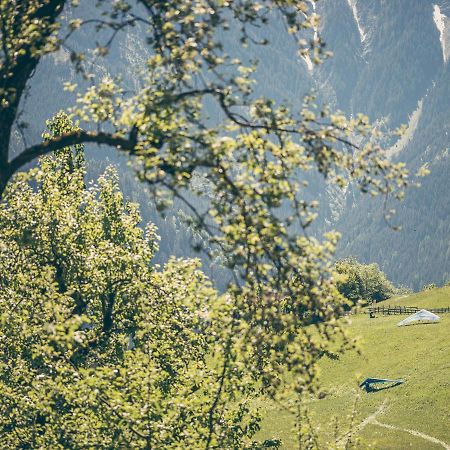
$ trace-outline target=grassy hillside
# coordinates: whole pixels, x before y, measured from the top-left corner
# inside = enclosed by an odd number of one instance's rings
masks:
[[[371,320],[365,313],[352,317],[350,328],[353,334],[361,337],[362,356],[350,351],[338,361],[325,360],[321,366],[323,387],[329,393],[324,399],[311,402],[314,419],[324,440],[333,440],[333,418],[338,417],[343,431],[348,427],[349,418],[357,397],[357,417],[355,422],[360,428],[358,435],[360,440],[359,448],[394,449],[412,448],[417,449],[450,448],[450,314],[442,314],[440,324],[399,327],[395,325],[405,316],[378,317]],[[294,436],[291,431],[293,424],[292,418],[274,405],[265,403],[266,416],[261,434],[267,438],[273,436],[283,439],[285,449],[296,449]],[[450,306],[450,287],[446,287],[385,301],[389,304],[415,306],[427,308]],[[404,378],[406,382],[399,386],[372,393],[367,393],[358,388],[358,381],[369,377]]]
[[[427,308],[435,308],[450,307],[450,286],[444,286],[446,287],[428,290],[405,296],[395,297],[379,303],[379,305],[406,306],[415,306],[426,309]]]

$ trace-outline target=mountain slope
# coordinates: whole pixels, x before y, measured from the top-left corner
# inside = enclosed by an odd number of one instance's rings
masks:
[[[288,101],[298,107],[304,94],[312,87],[318,92],[319,102],[325,102],[350,114],[365,113],[380,126],[394,128],[401,124],[410,122],[409,133],[399,146],[392,150],[392,157],[406,162],[413,171],[427,163],[431,171],[421,189],[409,191],[404,203],[397,206],[398,213],[394,223],[403,225],[403,231],[395,233],[385,224],[382,207],[378,201],[359,196],[350,189],[346,193],[325,189],[321,179],[313,179],[308,194],[321,200],[322,212],[316,231],[338,228],[343,234],[338,256],[354,255],[365,262],[377,262],[394,282],[408,285],[416,289],[429,282],[442,283],[450,278],[450,218],[449,183],[450,73],[448,58],[450,51],[450,2],[446,0],[320,0],[315,10],[322,16],[321,32],[334,56],[319,67],[312,68],[297,55],[293,41],[286,37],[281,23],[272,23],[269,27],[254,30],[256,39],[268,37],[272,44],[267,47],[250,46],[247,50],[239,50],[228,34],[224,34],[225,49],[246,59],[255,58],[260,60],[257,94]],[[24,133],[29,144],[38,141],[45,121],[60,109],[68,108],[74,101],[73,94],[63,91],[64,81],[78,81],[68,61],[67,51],[44,58],[33,77],[21,120],[31,125]],[[110,150],[102,151],[95,147],[88,147],[90,174],[94,176],[110,162],[119,165],[125,193],[143,203],[144,219],[156,221],[163,236],[161,254],[167,256],[172,252],[183,254],[189,251],[189,244],[182,232],[176,244],[165,242],[176,234],[171,222],[159,219],[142,184],[136,182],[125,158]],[[120,34],[107,60],[97,62],[97,75],[121,74],[130,90],[139,82],[139,69],[145,63],[146,53],[138,28]],[[78,34],[76,45],[81,47],[92,46],[96,39],[93,29]],[[97,9],[88,2],[81,2],[80,6],[67,14],[92,15]],[[15,152],[23,148],[22,136],[15,132]]]
[[[412,1],[385,2],[380,0],[350,1],[323,2],[324,33],[331,49],[336,48],[334,61],[325,65],[320,71],[329,73],[327,80],[334,88],[338,106],[353,114],[359,111],[367,112],[372,120],[394,128],[403,123],[409,124],[408,135],[393,152],[393,158],[403,161],[414,171],[426,163],[432,173],[423,181],[421,189],[411,189],[403,204],[396,205],[397,213],[394,223],[403,227],[402,232],[394,232],[384,221],[381,202],[348,192],[338,222],[330,220],[344,235],[339,250],[340,256],[353,255],[365,262],[376,261],[394,282],[408,285],[416,289],[429,282],[441,284],[450,279],[450,205],[448,198],[450,183],[448,175],[450,166],[449,152],[450,98],[450,73],[443,42],[450,36],[450,22],[443,16],[444,30],[440,30],[436,21],[436,7],[443,14],[450,9],[450,2],[441,2],[440,7],[433,2],[416,0]],[[343,86],[339,80],[351,80],[348,86]],[[340,28],[334,29],[337,22]]]

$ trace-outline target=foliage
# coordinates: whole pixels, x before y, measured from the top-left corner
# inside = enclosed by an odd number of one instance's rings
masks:
[[[297,414],[299,442],[307,432],[298,413],[303,394],[316,391],[317,363],[337,341],[337,353],[352,345],[337,319],[344,312],[331,261],[339,235],[330,232],[321,239],[310,236],[308,228],[317,215],[318,202],[306,198],[307,179],[318,172],[329,185],[345,188],[351,181],[364,192],[401,199],[411,180],[404,164],[391,162],[377,142],[378,134],[362,114],[350,119],[317,106],[311,95],[292,108],[253,94],[256,67],[224,52],[223,34],[243,45],[253,40],[251,31],[272,21],[284,19],[302,54],[309,51],[318,64],[324,53],[318,32],[319,19],[306,1],[211,1],[200,0],[96,2],[103,13],[99,18],[74,19],[58,34],[63,6],[80,2],[59,0],[29,1],[21,3],[0,1],[0,16],[6,18],[1,34],[0,193],[14,173],[35,157],[87,142],[117,147],[133,157],[139,178],[150,186],[161,211],[176,197],[191,211],[190,225],[207,233],[210,254],[222,254],[234,276],[225,300],[217,300],[201,278],[185,286],[193,269],[180,282],[183,296],[173,299],[188,316],[179,318],[165,301],[163,315],[157,289],[176,288],[177,277],[157,277],[148,267],[153,237],[139,237],[137,209],[129,205],[124,213],[121,199],[109,174],[85,192],[80,172],[71,172],[77,158],[45,159],[30,179],[41,186],[35,194],[23,175],[10,190],[2,211],[2,235],[6,277],[2,291],[6,324],[23,330],[23,340],[8,335],[13,354],[31,353],[32,367],[21,361],[19,375],[24,390],[36,385],[39,392],[66,392],[41,405],[49,412],[54,406],[91,405],[95,413],[128,429],[107,436],[117,445],[161,445],[167,448],[178,445],[175,436],[211,447],[238,447],[257,425],[239,399],[247,397],[255,379],[264,394],[280,401]],[[96,59],[107,54],[116,34],[128,26],[141,26],[147,39],[149,55],[139,91],[127,91],[118,79],[96,78],[88,51],[70,53],[76,70],[91,82],[86,90],[70,84],[66,88],[77,91],[77,104],[71,111],[83,127],[52,128],[44,140],[10,159],[10,138],[14,125],[21,129],[19,105],[28,81],[43,54],[70,46],[83,27],[96,25],[100,37],[112,34],[93,51]],[[23,427],[42,419],[31,411],[42,399],[15,404],[16,393],[6,391],[13,405],[10,415]],[[212,322],[212,344],[204,335],[192,332],[193,321],[207,303]],[[93,413],[80,407],[75,413],[52,416],[57,430],[65,424],[72,431],[82,416]],[[169,346],[151,338],[173,328],[187,329]],[[103,446],[114,445],[101,439],[105,421],[89,429]],[[192,390],[196,410],[188,415],[182,404]],[[205,114],[205,102],[211,102],[219,113],[214,121]],[[124,341],[132,334],[135,350],[124,353]],[[175,380],[166,380],[159,368],[166,363]],[[34,363],[50,374],[42,383]],[[191,197],[205,198],[201,208],[193,207]],[[211,368],[207,363],[205,345],[214,356]],[[69,365],[57,355],[66,355],[76,366]],[[120,359],[121,372],[117,375],[113,364]],[[41,438],[29,428],[27,439]],[[180,362],[193,369],[181,373]],[[19,439],[12,430],[4,439]],[[18,306],[28,313],[13,314]],[[147,388],[133,381],[145,379]],[[32,324],[20,322],[31,316]]]
[[[394,287],[384,274],[376,263],[368,264],[359,263],[355,258],[350,257],[336,262],[336,271],[340,276],[337,283],[339,292],[354,304],[364,300],[371,302],[376,302],[384,300],[394,295],[396,291]]]
[[[54,157],[43,157],[38,168],[18,178],[10,188],[0,210],[0,271],[1,277],[0,370],[0,448],[21,448],[193,448],[208,440],[210,402],[221,385],[227,402],[221,403],[220,420],[215,418],[216,435],[213,444],[222,448],[246,448],[251,445],[250,437],[258,428],[258,415],[247,413],[247,403],[256,389],[237,363],[230,360],[230,375],[225,383],[220,381],[222,351],[229,334],[230,320],[226,315],[227,307],[200,271],[196,260],[172,260],[160,271],[149,263],[158,246],[154,227],[139,228],[140,219],[136,205],[125,202],[117,186],[116,174],[111,168],[91,188],[84,185],[84,164],[82,147],[75,150],[63,149]],[[66,116],[61,113],[48,123],[47,138],[72,128]]]
[[[430,290],[435,289],[437,288],[436,284],[432,283],[428,284],[427,284],[422,287],[422,291]]]
[[[400,285],[395,287],[395,295],[401,296],[408,295],[412,294],[414,291],[410,288],[408,286]]]

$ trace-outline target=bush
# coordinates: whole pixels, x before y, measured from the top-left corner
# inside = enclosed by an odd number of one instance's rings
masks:
[[[395,288],[395,295],[409,295],[415,292],[409,287],[404,285],[400,285]]]

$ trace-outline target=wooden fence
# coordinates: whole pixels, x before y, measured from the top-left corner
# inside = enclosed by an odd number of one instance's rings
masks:
[[[372,314],[395,315],[410,315],[418,312],[421,308],[413,306],[392,306],[374,306],[366,308],[368,314],[374,313]],[[442,308],[435,308],[428,309],[426,310],[436,314],[443,313],[450,313],[450,307],[446,307]]]
[[[429,311],[436,314],[443,313],[450,313],[450,307],[445,307],[443,308],[436,308],[428,309],[428,311]]]

